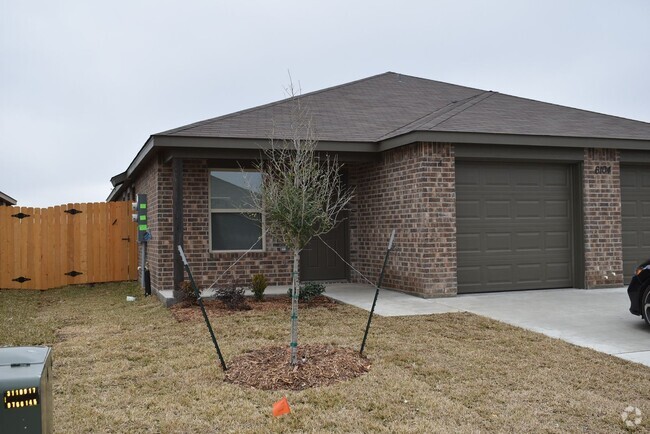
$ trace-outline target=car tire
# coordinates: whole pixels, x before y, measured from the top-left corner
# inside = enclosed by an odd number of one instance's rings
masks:
[[[642,317],[645,321],[648,326],[650,326],[650,285],[645,289],[645,290],[641,299],[641,311]]]

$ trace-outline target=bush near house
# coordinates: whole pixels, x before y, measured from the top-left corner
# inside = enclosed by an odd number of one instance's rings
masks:
[[[299,296],[299,302],[307,302],[311,301],[315,297],[321,295],[325,292],[325,285],[321,283],[315,282],[308,282],[300,285]],[[290,287],[287,292],[287,293],[290,298],[292,294],[292,290]]]
[[[254,298],[258,301],[262,301],[264,297],[264,292],[268,285],[268,279],[262,274],[254,274],[251,280],[251,290],[253,293]]]
[[[245,294],[245,288],[238,285],[236,281],[235,281],[218,286],[215,291],[215,297],[224,303],[227,308],[231,310],[251,310],[250,306],[246,303]]]

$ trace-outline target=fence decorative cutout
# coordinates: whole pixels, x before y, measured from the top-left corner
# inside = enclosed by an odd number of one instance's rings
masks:
[[[21,276],[19,277],[11,280],[19,283],[23,283],[27,281],[32,280],[23,276]]]

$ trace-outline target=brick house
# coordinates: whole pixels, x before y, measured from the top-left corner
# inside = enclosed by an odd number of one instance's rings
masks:
[[[636,264],[650,255],[650,124],[507,95],[418,78],[391,72],[300,96],[312,115],[320,151],[335,154],[345,165],[345,179],[357,191],[347,219],[324,238],[355,268],[374,278],[377,274],[390,230],[397,229],[396,252],[386,272],[385,286],[427,297],[448,296],[467,292],[574,287],[579,288],[622,286]],[[182,243],[199,284],[206,287],[260,236],[262,229],[253,220],[242,218],[241,189],[253,187],[259,174],[251,172],[245,185],[240,167],[251,167],[271,138],[287,137],[290,131],[291,100],[284,100],[151,135],[126,171],[112,178],[114,189],[107,200],[133,200],[136,193],[148,193],[151,240],[146,247],[154,292],[170,290],[183,279],[183,270],[173,245]],[[233,269],[240,281],[247,281],[253,273],[262,272],[275,284],[290,283],[290,258],[287,250],[267,236]],[[317,239],[302,252],[301,278],[305,280],[360,281],[359,276]]]

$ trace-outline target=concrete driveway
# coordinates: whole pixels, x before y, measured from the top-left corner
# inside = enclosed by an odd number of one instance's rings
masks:
[[[640,318],[630,314],[626,288],[586,290],[574,289],[543,290],[461,295],[451,298],[424,299],[389,290],[381,290],[375,312],[383,316],[403,316],[465,311],[481,315],[567,341],[576,345],[583,346],[628,360],[650,366],[650,329]],[[326,295],[339,301],[369,310],[373,299],[374,289],[371,285],[336,284],[327,286]]]

